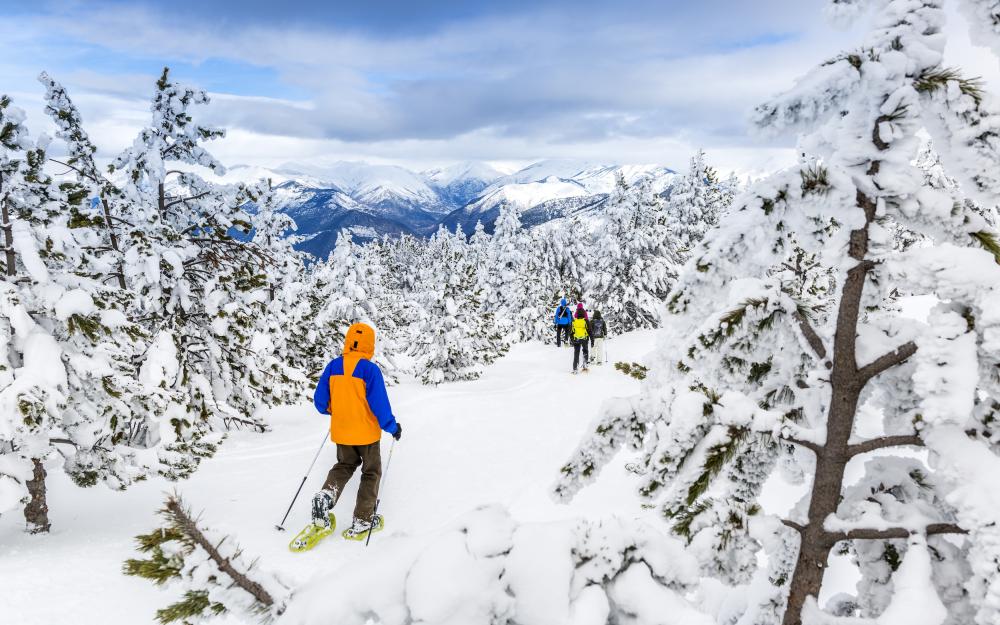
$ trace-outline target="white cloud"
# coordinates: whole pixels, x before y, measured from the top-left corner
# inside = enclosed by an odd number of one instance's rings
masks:
[[[763,145],[747,137],[745,119],[750,109],[825,58],[860,41],[857,33],[831,30],[819,16],[819,0],[790,3],[772,0],[754,3],[705,2],[699,10],[686,5],[652,14],[559,13],[551,9],[457,22],[420,35],[379,36],[333,28],[254,24],[249,26],[192,21],[179,23],[144,9],[117,6],[114,10],[73,7],[0,26],[0,69],[40,128],[40,89],[31,83],[37,70],[50,69],[69,86],[105,159],[126,146],[148,115],[147,96],[155,77],[134,70],[129,58],[203,64],[215,59],[271,71],[279,83],[311,95],[305,100],[217,93],[203,114],[206,121],[228,127],[229,135],[213,147],[224,162],[276,165],[289,161],[370,160],[423,168],[468,159],[521,162],[562,157],[623,162],[657,162],[682,169],[695,148],[704,147],[723,171],[760,172],[792,162],[791,140]],[[949,58],[998,85],[997,59],[982,49],[972,47],[957,16],[951,20]],[[197,67],[176,77],[197,83]],[[241,85],[240,93],[254,93],[255,84]]]

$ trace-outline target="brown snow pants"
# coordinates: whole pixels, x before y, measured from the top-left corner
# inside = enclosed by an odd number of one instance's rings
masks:
[[[354,511],[354,519],[370,520],[373,514],[382,472],[380,449],[380,443],[377,441],[368,445],[345,445],[337,444],[337,462],[329,472],[323,488],[334,493],[338,501],[351,477],[360,465],[362,471],[361,479]]]

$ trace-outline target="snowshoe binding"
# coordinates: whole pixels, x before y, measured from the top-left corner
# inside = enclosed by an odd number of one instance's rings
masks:
[[[372,529],[370,520],[354,519],[352,526],[342,532],[342,537],[346,540],[362,541],[366,540],[370,531],[376,533],[384,530],[384,520],[382,515],[376,515],[375,520],[374,529]]]
[[[332,534],[336,527],[336,519],[333,512],[328,512],[329,521],[329,525],[318,525],[314,522],[310,522],[304,529],[297,534],[289,544],[289,550],[293,552],[302,552],[310,550],[314,547],[324,538]]]

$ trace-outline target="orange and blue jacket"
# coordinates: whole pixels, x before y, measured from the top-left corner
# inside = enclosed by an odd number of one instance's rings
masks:
[[[398,427],[390,405],[381,369],[371,361],[374,353],[375,338],[374,329],[364,324],[353,324],[347,332],[343,355],[331,361],[323,371],[314,393],[314,404],[319,413],[330,414],[330,436],[334,443],[345,445],[368,445],[381,439],[381,429],[393,435]]]

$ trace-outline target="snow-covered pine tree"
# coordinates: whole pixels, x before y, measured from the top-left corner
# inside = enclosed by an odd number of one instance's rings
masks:
[[[364,284],[364,272],[357,249],[349,232],[343,229],[338,235],[334,249],[326,261],[315,270],[320,274],[323,286],[321,307],[314,319],[314,324],[322,339],[316,338],[339,352],[348,328],[353,322],[364,322],[376,326],[376,311],[372,310]],[[317,364],[322,368],[330,358],[327,354]]]
[[[313,279],[308,297],[314,301],[309,319],[309,338],[314,354],[309,370],[317,375],[333,356],[340,353],[346,332],[351,323],[362,322],[372,325],[377,330],[376,357],[388,376],[393,377],[401,371],[393,355],[397,352],[398,327],[405,322],[400,318],[402,302],[384,264],[388,259],[388,242],[376,243],[363,247],[354,244],[350,231],[344,230],[338,234],[335,248],[327,260],[316,264],[312,269]]]
[[[582,291],[588,268],[593,261],[594,236],[577,216],[573,216],[556,224],[536,229],[540,236],[542,277],[549,285],[549,302],[553,309],[562,295],[574,300],[582,300]]]
[[[624,331],[657,326],[663,302],[676,274],[676,264],[670,242],[658,217],[661,211],[660,200],[652,191],[646,180],[640,179],[631,187],[620,174],[614,193],[609,197],[606,212],[607,223],[597,231],[594,258],[586,275],[585,292],[593,306],[599,308],[610,323]]]
[[[550,267],[547,263],[545,251],[546,234],[531,229],[526,236],[527,248],[526,253],[523,307],[515,316],[522,340],[552,340],[552,314],[558,299],[559,290]]]
[[[121,200],[121,192],[98,168],[94,159],[96,148],[84,129],[81,116],[62,85],[43,71],[37,79],[46,89],[46,112],[58,128],[56,137],[64,141],[67,149],[67,156],[65,160],[50,159],[55,163],[62,165],[75,172],[77,181],[89,194],[88,198],[94,197],[99,202],[108,248],[103,256],[112,261],[113,265],[104,271],[114,272],[114,278],[119,288],[125,291],[126,287],[123,266],[122,249],[114,220],[114,205]]]
[[[126,319],[127,298],[121,290],[103,283],[118,264],[105,245],[104,222],[90,209],[88,188],[72,183],[57,184],[45,171],[47,136],[32,144],[23,125],[24,114],[6,96],[0,97],[0,209],[5,253],[0,292],[0,512],[22,507],[30,532],[49,530],[45,462],[57,453],[63,456],[63,470],[81,487],[102,482],[114,488],[123,488],[146,473],[134,449],[149,446],[148,423],[131,409],[141,395],[135,383],[133,359],[141,332]]]
[[[420,290],[416,295],[420,303],[421,318],[413,325],[412,348],[417,360],[416,368],[424,384],[437,384],[447,381],[475,379],[481,374],[483,365],[493,361],[506,350],[506,341],[497,331],[491,312],[482,312],[482,291],[478,288],[475,270],[469,258],[468,245],[464,238],[454,235],[442,226],[428,241],[424,255],[420,259]]]
[[[206,527],[188,508],[178,495],[171,495],[160,512],[164,526],[136,538],[138,551],[149,555],[144,559],[129,559],[124,563],[123,572],[127,575],[141,577],[182,593],[181,598],[165,608],[155,611],[159,623],[205,623],[224,615],[233,615],[251,622],[271,623],[282,614],[289,597],[289,585],[275,574],[261,568],[256,559],[249,560],[232,537]]]
[[[190,108],[208,101],[206,93],[171,81],[166,68],[157,83],[151,106],[152,121],[114,162],[111,170],[120,177],[123,200],[117,207],[130,230],[123,238],[126,282],[136,298],[135,315],[152,337],[139,377],[150,391],[143,408],[161,417],[160,436],[165,444],[160,452],[172,478],[194,471],[201,458],[212,453],[224,430],[233,427],[265,428],[260,416],[270,396],[260,384],[266,376],[256,371],[250,348],[255,329],[253,302],[268,285],[260,266],[267,261],[257,247],[233,233],[250,233],[249,217],[243,209],[254,197],[245,185],[216,185],[205,180],[189,169],[208,168],[218,175],[225,169],[201,144],[224,134],[222,130],[194,123]],[[187,169],[167,169],[172,162],[184,165]]]
[[[258,251],[259,270],[266,278],[266,283],[255,295],[247,300],[255,320],[255,330],[249,346],[249,357],[253,359],[251,370],[261,374],[260,387],[269,397],[267,404],[293,404],[301,399],[308,383],[303,373],[307,368],[305,343],[309,328],[305,258],[305,254],[293,248],[303,238],[294,234],[297,227],[293,219],[278,209],[278,202],[272,182],[268,179],[248,188],[253,206],[250,217],[253,235],[251,243]]]
[[[540,258],[534,239],[522,226],[517,207],[505,202],[500,208],[488,249],[485,265],[481,269],[484,275],[480,281],[484,288],[484,313],[492,315],[496,325],[496,330],[508,344],[539,338],[548,332],[548,302],[542,291],[541,277],[537,273]]]
[[[477,220],[473,233],[469,239],[470,253],[470,257],[472,261],[476,266],[478,271],[485,267],[487,261],[489,249],[492,237],[487,233],[481,220]]]
[[[388,252],[384,246],[373,241],[359,248],[360,262],[364,278],[364,288],[368,296],[368,305],[374,312],[377,324],[378,338],[375,357],[389,382],[394,382],[407,371],[398,357],[404,350],[404,346],[407,339],[406,330],[410,319],[418,316],[412,314],[412,308],[417,305],[399,289],[388,268]]]
[[[671,189],[666,215],[671,243],[680,253],[683,260],[704,236],[706,232],[718,222],[720,215],[733,198],[733,192],[728,185],[721,182],[715,169],[706,163],[704,150],[699,150],[691,159],[688,172],[675,183]]]
[[[962,195],[992,208],[1000,195],[1000,158],[996,138],[1000,120],[977,83],[942,65],[944,11],[939,0],[833,1],[834,12],[858,14],[861,7],[874,9],[873,26],[861,47],[824,63],[788,93],[757,109],[755,124],[768,129],[811,129],[800,145],[812,158],[756,184],[691,258],[669,300],[671,317],[639,399],[609,406],[600,424],[565,467],[556,492],[567,497],[596,474],[622,443],[645,448],[641,494],[660,503],[674,530],[687,537],[706,569],[732,584],[747,583],[747,606],[719,622],[796,624],[830,622],[816,603],[834,547],[852,553],[862,575],[855,597],[839,597],[830,608],[839,614],[885,625],[912,623],[914,604],[927,624],[996,623],[1000,617],[1000,519],[994,475],[998,472],[996,303],[1000,295],[1000,247],[987,221]],[[807,495],[786,515],[765,514],[757,500],[763,485],[777,470],[786,480],[808,483]],[[921,127],[942,145],[942,164],[961,186],[951,192],[929,186],[915,164]],[[939,301],[925,324],[900,314],[899,295],[932,295]],[[798,283],[812,285],[812,302],[789,289],[788,262],[804,252]],[[904,249],[892,234],[896,226],[927,238]],[[847,463],[861,470],[860,480],[845,485]],[[758,570],[755,554],[762,545],[768,566]],[[900,447],[926,447],[927,457]]]

